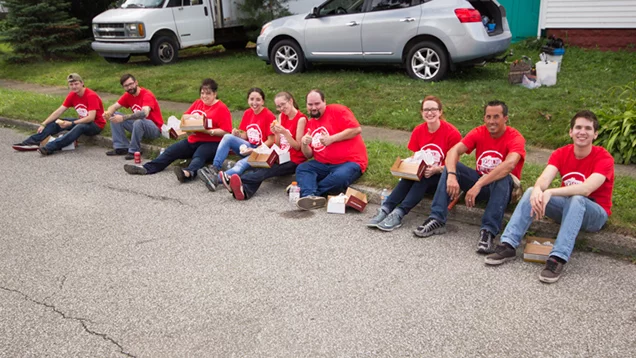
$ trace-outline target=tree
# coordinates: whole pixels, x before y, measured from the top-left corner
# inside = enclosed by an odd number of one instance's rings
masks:
[[[69,15],[70,2],[62,0],[5,0],[4,5],[9,10],[6,21],[6,29],[2,34],[5,41],[11,44],[14,52],[8,59],[15,61],[30,61],[60,57],[73,52],[86,49],[89,42],[85,39],[81,39],[81,33],[84,29],[80,24],[79,20]]]
[[[89,38],[92,37],[92,33],[91,29],[92,19],[99,14],[109,9],[120,6],[123,0],[94,0],[90,1],[82,0],[71,0],[71,7],[70,14],[80,20],[81,26],[86,26],[86,30],[84,31],[85,37]]]
[[[274,19],[286,16],[291,15],[286,5],[289,0],[245,0],[241,3],[238,3],[238,9],[247,17],[239,19],[248,32],[248,38],[254,42],[258,36],[261,26]]]

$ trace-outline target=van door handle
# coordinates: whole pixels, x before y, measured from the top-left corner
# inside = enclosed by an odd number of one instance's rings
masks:
[[[204,6],[204,11],[206,18],[208,15],[208,11],[207,6]]]
[[[356,26],[359,24],[355,21],[352,21],[346,24],[346,25],[351,27]]]
[[[415,19],[410,17],[405,18],[398,20],[401,22],[411,22],[415,21]]]

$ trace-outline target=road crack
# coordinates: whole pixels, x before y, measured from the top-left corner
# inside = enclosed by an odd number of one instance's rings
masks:
[[[133,194],[144,196],[153,200],[162,201],[175,202],[181,205],[186,206],[192,206],[187,203],[178,199],[160,195],[152,195],[135,191],[129,189],[116,187],[108,185],[99,185],[105,188],[122,193]]]
[[[1,286],[0,285],[0,289],[10,293],[14,293],[19,295],[25,300],[47,308],[51,310],[55,313],[59,315],[64,319],[76,321],[80,323],[84,330],[88,334],[100,337],[106,341],[109,342],[117,347],[120,353],[128,357],[137,357],[125,351],[122,345],[108,335],[104,333],[100,333],[91,329],[87,326],[87,322],[94,323],[88,319],[80,317],[74,317],[67,314],[60,310],[52,304],[47,303],[38,301],[30,297],[26,294],[18,290]]]

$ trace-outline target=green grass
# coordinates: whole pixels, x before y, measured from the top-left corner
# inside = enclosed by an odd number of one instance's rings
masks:
[[[510,108],[510,123],[524,134],[529,144],[549,148],[555,148],[569,142],[566,129],[569,119],[576,111],[586,108],[593,109],[615,103],[615,98],[607,92],[610,87],[626,84],[636,79],[636,53],[627,51],[605,52],[568,47],[556,86],[529,90],[519,86],[507,85],[508,64],[493,63],[481,68],[467,69],[453,73],[444,81],[437,83],[426,83],[408,78],[403,69],[396,67],[370,67],[317,65],[314,69],[302,74],[291,76],[279,75],[251,52],[219,52],[215,50],[196,49],[188,51],[176,65],[156,67],[151,65],[147,59],[139,56],[127,65],[108,64],[96,55],[80,58],[73,62],[48,62],[26,65],[0,63],[0,78],[50,85],[64,85],[64,76],[71,72],[78,72],[83,76],[89,88],[118,94],[122,92],[118,79],[121,74],[129,72],[137,76],[141,85],[150,89],[161,99],[190,103],[198,97],[197,89],[203,77],[212,77],[220,84],[219,96],[232,109],[246,109],[246,89],[255,86],[263,88],[268,96],[268,107],[273,108],[272,96],[279,91],[286,90],[294,93],[303,108],[306,91],[315,87],[323,89],[329,103],[339,102],[349,106],[363,124],[409,130],[421,122],[418,110],[420,101],[426,94],[438,95],[444,101],[446,116],[464,134],[481,123],[483,104],[494,98],[506,101]],[[524,54],[538,60],[538,49],[523,43],[512,45],[517,58]],[[552,119],[545,119],[548,113]]]

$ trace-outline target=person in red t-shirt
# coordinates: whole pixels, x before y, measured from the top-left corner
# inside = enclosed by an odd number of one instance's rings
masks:
[[[330,193],[341,193],[364,173],[368,164],[367,150],[361,135],[361,126],[349,108],[339,104],[326,104],[323,92],[315,88],[307,94],[307,109],[311,118],[307,123],[306,133],[301,140],[301,149],[307,159],[314,158],[314,160],[302,163],[297,167],[296,176],[301,192],[297,205],[300,209],[307,210],[325,206],[326,200],[324,196]]]
[[[103,117],[104,110],[101,98],[93,91],[85,87],[82,79],[78,73],[72,73],[67,76],[67,81],[70,91],[62,105],[48,116],[38,128],[37,133],[29,137],[22,142],[12,145],[13,149],[20,151],[33,151],[37,150],[43,155],[47,155],[52,154],[73,143],[82,135],[93,136],[99,134],[105,126],[105,121]],[[50,136],[66,130],[67,133],[53,141],[49,141],[46,145],[40,147],[40,142]],[[67,109],[73,107],[80,118],[59,118]]]
[[[119,100],[108,108],[104,113],[104,117],[107,121],[110,118],[113,143],[113,150],[106,152],[108,156],[121,155],[125,155],[125,160],[130,160],[134,158],[134,152],[141,152],[140,142],[142,138],[151,139],[158,138],[161,134],[161,128],[164,123],[158,102],[153,93],[146,89],[139,86],[137,81],[133,75],[129,74],[125,74],[120,79],[120,83],[126,92],[121,96]],[[116,111],[122,107],[129,108],[134,112],[130,115],[124,115]],[[130,142],[126,135],[126,131],[131,133]]]
[[[225,104],[217,98],[218,84],[210,78],[205,78],[199,88],[200,98],[192,104],[185,114],[201,114],[207,121],[211,121],[211,129],[199,132],[194,132],[185,139],[170,146],[156,159],[141,166],[128,164],[124,165],[124,170],[130,174],[144,175],[157,173],[163,170],[175,160],[193,158],[187,168],[175,167],[174,171],[179,182],[187,182],[196,177],[198,170],[214,157],[222,137],[231,131],[232,127],[231,113]]]
[[[441,101],[436,96],[426,96],[422,102],[420,110],[424,123],[419,125],[413,130],[408,147],[414,153],[420,152],[431,158],[426,167],[423,178],[419,181],[401,179],[378,211],[377,215],[370,220],[367,226],[378,228],[383,231],[391,231],[401,226],[403,217],[422,200],[426,192],[433,192],[437,187],[444,165],[447,152],[461,140],[461,134],[454,126],[445,120]]]
[[[220,143],[213,161],[212,166],[201,168],[199,172],[199,177],[210,191],[215,191],[220,181],[224,184],[228,191],[232,192],[230,185],[230,177],[234,174],[241,174],[251,167],[247,161],[253,149],[263,144],[269,147],[274,143],[275,136],[271,131],[271,123],[275,120],[275,116],[270,110],[265,107],[265,95],[262,89],[254,87],[248,90],[247,98],[249,107],[244,113],[239,129],[232,129],[232,133],[224,136]],[[237,162],[234,166],[225,172],[221,171],[223,163],[231,150],[236,154],[243,158]]]
[[[527,189],[512,216],[501,237],[501,243],[496,247],[495,252],[485,258],[485,263],[491,265],[499,265],[516,257],[516,250],[532,221],[546,216],[562,224],[546,264],[538,277],[542,282],[553,283],[559,279],[566,263],[569,259],[574,246],[576,237],[581,229],[590,232],[597,232],[603,227],[611,214],[612,194],[614,183],[614,161],[609,152],[602,147],[593,145],[593,141],[597,138],[599,125],[597,118],[593,112],[586,110],[576,113],[571,120],[569,134],[574,143],[555,150],[549,158],[548,164],[532,188]],[[549,187],[558,172],[561,177],[561,186],[557,188]]]
[[[445,169],[442,174],[433,200],[430,217],[413,232],[418,236],[425,237],[446,232],[445,226],[449,202],[460,196],[460,189],[466,192],[465,199],[467,207],[474,207],[476,200],[488,202],[482,219],[477,252],[484,254],[492,253],[494,249],[494,238],[499,232],[503,219],[504,212],[511,199],[515,184],[520,178],[525,156],[525,139],[516,129],[507,126],[508,116],[508,108],[503,101],[491,101],[484,108],[484,125],[471,130],[463,139],[448,152]],[[476,171],[459,162],[459,158],[462,154],[471,152],[476,151]]]
[[[292,95],[288,92],[280,92],[275,96],[274,100],[276,107],[280,112],[278,119],[278,123],[273,122],[271,126],[271,130],[275,135],[275,143],[279,146],[282,151],[288,151],[290,155],[290,160],[281,164],[276,163],[270,168],[259,168],[245,173],[241,175],[237,174],[233,174],[230,178],[230,190],[236,200],[245,200],[251,198],[256,192],[265,179],[277,176],[294,175],[297,165],[307,160],[301,151],[301,146],[300,141],[295,139],[303,136],[307,120],[306,116],[299,111],[297,103]]]

